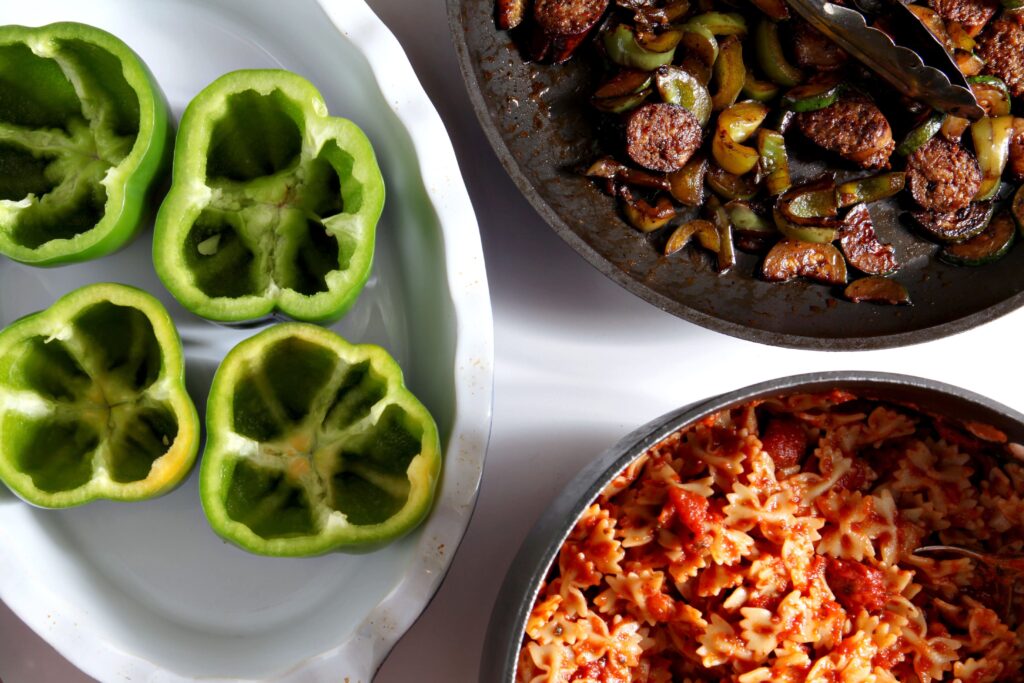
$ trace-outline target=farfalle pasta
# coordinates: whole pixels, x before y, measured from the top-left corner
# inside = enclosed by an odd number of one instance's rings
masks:
[[[578,520],[541,589],[527,625],[517,671],[517,683],[826,682],[983,682],[1024,680],[1024,631],[1007,582],[970,558],[934,559],[912,554],[915,548],[930,543],[954,544],[987,551],[1024,551],[1024,466],[1019,453],[996,429],[923,414],[911,407],[864,399],[838,391],[823,395],[803,394],[751,403],[713,415],[666,438],[619,473]]]

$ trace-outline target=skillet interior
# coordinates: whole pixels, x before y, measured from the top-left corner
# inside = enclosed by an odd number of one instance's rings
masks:
[[[718,276],[709,257],[688,248],[668,259],[660,255],[666,234],[643,235],[627,225],[617,212],[616,201],[576,171],[604,153],[598,143],[597,119],[587,101],[596,84],[592,58],[588,60],[586,45],[567,65],[538,65],[524,62],[509,33],[495,29],[493,0],[447,0],[451,30],[475,111],[495,151],[517,186],[554,230],[597,269],[639,297],[679,317],[731,336],[774,345],[825,350],[854,350],[892,347],[922,342],[960,332],[1003,315],[1024,303],[1024,248],[1018,246],[1000,261],[978,268],[948,266],[929,256],[939,248],[908,230],[897,217],[904,208],[895,198],[870,205],[879,237],[895,244],[903,266],[896,277],[908,290],[914,305],[905,307],[850,303],[837,297],[841,292],[809,282],[767,283],[754,277],[760,257],[739,253],[737,266],[727,275]],[[799,144],[793,149],[795,181],[812,177],[825,166],[800,154]]]

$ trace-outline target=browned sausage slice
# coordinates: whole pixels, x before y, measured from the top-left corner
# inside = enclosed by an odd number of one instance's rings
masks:
[[[929,0],[930,7],[944,19],[959,22],[970,35],[976,35],[992,19],[999,7],[999,0]]]
[[[892,132],[887,120],[875,104],[864,98],[853,97],[841,99],[828,107],[815,111],[798,114],[798,123],[803,134],[816,144],[843,157],[864,168],[880,168],[888,166],[888,160],[895,148]]]
[[[981,187],[982,173],[975,156],[959,145],[951,142],[940,136],[935,136],[909,156],[907,164],[908,183],[912,196],[923,208],[938,212],[954,212],[968,205]]]
[[[500,30],[509,30],[518,26],[521,22],[524,16],[526,7],[526,0],[497,0],[497,24]]]
[[[984,72],[1000,77],[1006,83],[1014,97],[1024,98],[1024,14],[1017,12],[1004,12],[1002,16],[989,24],[978,40],[978,54],[985,62]]]
[[[773,246],[766,256],[762,264],[762,275],[767,281],[782,282],[798,277],[804,277],[821,283],[833,285],[844,284],[847,278],[846,263],[841,253],[831,244],[811,243],[788,239],[782,239]]]
[[[627,152],[634,162],[651,170],[666,172],[674,171],[685,165],[692,155],[700,146],[703,131],[697,118],[687,109],[678,105],[664,103],[646,104],[637,109],[630,115],[627,126]]]
[[[895,256],[895,251],[893,245],[882,243],[877,237],[867,205],[862,203],[851,208],[843,221],[839,230],[840,246],[850,265],[867,274],[878,275],[891,272],[897,269],[899,265]]]
[[[609,0],[536,0],[534,7],[534,17],[540,27],[545,33],[565,36],[582,34],[588,32],[600,19],[609,5]]]
[[[842,66],[848,59],[847,53],[823,34],[805,21],[798,21],[794,26],[794,51],[796,60],[801,67],[820,70],[833,70]]]

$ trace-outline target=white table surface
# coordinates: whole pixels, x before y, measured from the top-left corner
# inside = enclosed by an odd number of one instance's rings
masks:
[[[477,509],[447,579],[416,625],[401,641],[376,676],[375,683],[470,683],[476,679],[484,633],[497,590],[514,553],[535,518],[581,466],[637,426],[679,405],[772,377],[816,370],[865,369],[910,373],[963,386],[1023,411],[1021,342],[1024,337],[1024,309],[952,338],[901,349],[853,353],[808,352],[765,347],[707,331],[656,309],[607,280],[560,240],[531,208],[506,175],[480,129],[465,92],[449,36],[444,1],[367,0],[397,36],[449,130],[480,223],[494,310],[496,349],[493,431]],[[5,683],[78,683],[88,680],[0,604],[0,679]]]

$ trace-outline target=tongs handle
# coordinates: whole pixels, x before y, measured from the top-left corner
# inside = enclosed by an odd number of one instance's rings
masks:
[[[788,4],[799,14],[816,28],[900,91],[913,98],[927,103],[936,109],[969,119],[978,119],[984,115],[963,75],[955,68],[949,74],[925,63],[917,52],[897,44],[885,33],[867,25],[864,15],[852,9],[834,4],[825,0],[787,0]],[[898,21],[905,23],[911,19],[927,32],[916,16],[904,7]],[[931,37],[932,41],[945,53],[945,48]],[[947,61],[952,61],[946,52]]]

